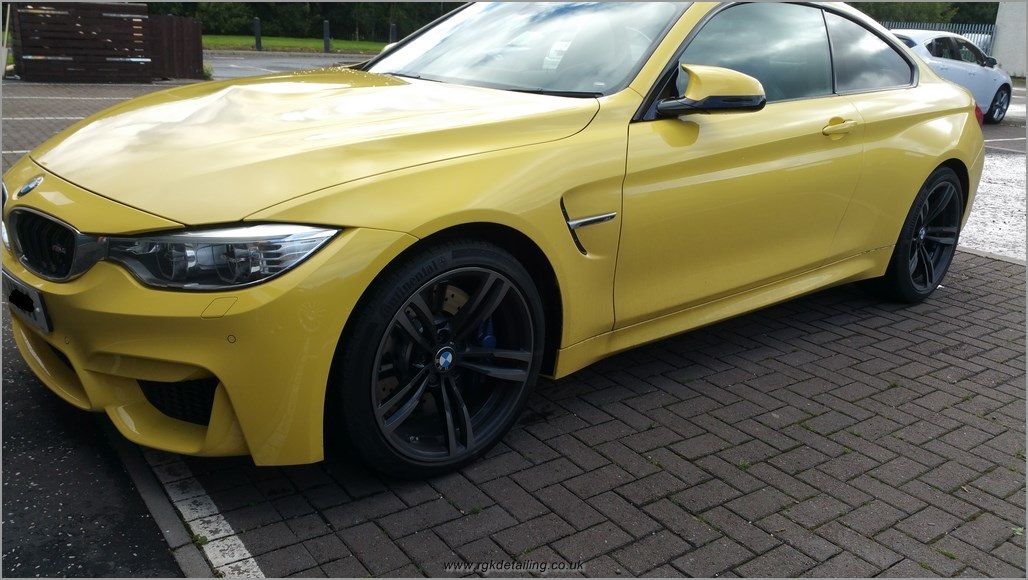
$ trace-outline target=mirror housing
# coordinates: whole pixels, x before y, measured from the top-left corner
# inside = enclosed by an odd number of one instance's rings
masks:
[[[764,89],[758,80],[748,75],[729,69],[711,66],[682,64],[682,73],[689,75],[688,84],[684,94],[681,98],[663,100],[657,103],[658,116],[667,118],[700,112],[730,112],[759,111],[766,105],[766,98]]]
[[[995,68],[998,64],[997,60],[993,57],[987,57],[984,62],[984,66],[990,68]]]
[[[394,42],[392,43],[387,44],[381,49],[380,54],[383,54],[391,50],[399,43],[395,42]]]

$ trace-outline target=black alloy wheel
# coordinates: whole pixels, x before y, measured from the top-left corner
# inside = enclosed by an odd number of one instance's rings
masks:
[[[511,255],[496,247],[480,242],[452,243],[433,248],[400,265],[381,281],[368,304],[362,304],[349,350],[343,352],[342,368],[335,375],[342,388],[341,405],[350,446],[376,469],[404,477],[423,477],[458,468],[484,453],[505,434],[519,414],[539,372],[543,338],[541,301],[528,273]]]
[[[876,286],[889,297],[900,301],[913,303],[922,301],[932,294],[942,282],[954,257],[959,237],[964,208],[964,194],[962,184],[954,171],[947,167],[941,167],[932,173],[919,192],[904,223],[888,269],[884,277],[876,282]]]
[[[1010,104],[1011,92],[1010,87],[1004,86],[998,90],[990,107],[985,116],[985,121],[990,124],[998,124],[1004,119]]]
[[[441,274],[417,291],[396,314],[382,340],[373,365],[371,387],[379,429],[397,451],[414,459],[431,462],[456,459],[474,451],[476,442],[489,439],[502,426],[527,383],[534,356],[532,323],[527,303],[515,286],[501,273],[481,267],[467,267]]]
[[[958,185],[948,181],[943,181],[936,184],[922,203],[916,218],[908,247],[908,271],[914,287],[921,292],[929,292],[937,287],[945,274],[952,259],[958,238],[961,215]]]

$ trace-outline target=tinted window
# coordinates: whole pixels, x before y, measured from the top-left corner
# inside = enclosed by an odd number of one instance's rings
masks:
[[[957,53],[956,47],[949,37],[940,37],[929,42],[926,47],[931,55],[938,58],[943,58],[956,60],[960,59]]]
[[[825,15],[832,44],[837,88],[839,92],[870,90],[907,85],[912,81],[912,70],[909,64],[895,49],[882,39],[857,23],[827,11]]]
[[[985,60],[984,54],[974,45],[968,41],[957,38],[959,39],[954,39],[958,48],[961,60],[971,63],[982,65]]]
[[[830,52],[825,28],[820,9],[800,5],[769,3],[755,3],[731,7],[714,16],[699,32],[685,50],[680,60],[681,64],[698,64],[730,68],[754,77],[763,84],[768,101],[774,101],[828,95],[832,93]],[[679,95],[684,90],[685,74],[679,74]]]

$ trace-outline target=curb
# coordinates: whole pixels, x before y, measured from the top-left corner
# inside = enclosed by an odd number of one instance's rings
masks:
[[[154,520],[160,529],[174,557],[186,578],[211,578],[215,576],[201,551],[193,542],[181,519],[136,446],[119,434],[104,415],[98,418],[102,425],[108,440],[117,453]]]
[[[963,252],[978,256],[997,260],[1022,266],[1026,266],[1026,261],[1021,259],[1014,258],[990,252],[967,247],[962,246],[958,246],[957,250]]]

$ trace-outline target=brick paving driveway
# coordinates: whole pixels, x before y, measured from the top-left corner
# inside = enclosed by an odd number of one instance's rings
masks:
[[[155,452],[145,454],[214,568],[229,574],[364,576],[444,575],[446,563],[527,562],[583,562],[585,575],[737,576],[1025,576],[1025,265],[960,252],[942,289],[926,304],[910,307],[878,302],[853,286],[833,289],[622,354],[556,382],[543,381],[518,425],[485,459],[458,473],[423,482],[385,480],[344,459],[294,468],[256,468],[246,459],[199,460]],[[8,96],[28,89],[4,87],[4,117],[13,116]],[[4,120],[4,151],[20,129]],[[49,134],[34,133],[22,143],[28,149]],[[65,93],[91,94],[84,86]]]

